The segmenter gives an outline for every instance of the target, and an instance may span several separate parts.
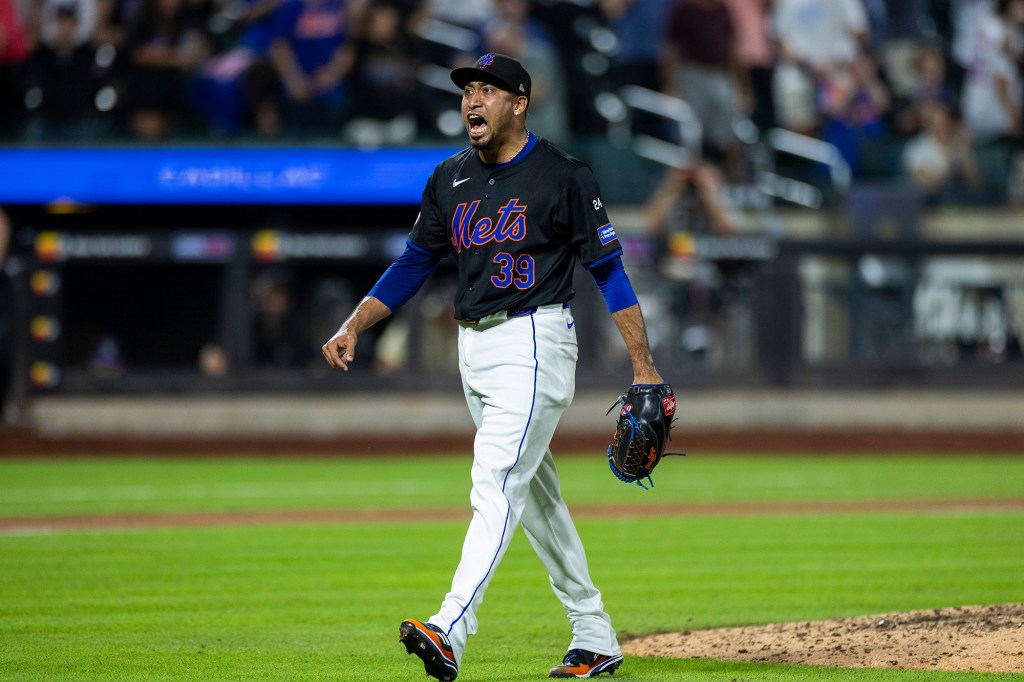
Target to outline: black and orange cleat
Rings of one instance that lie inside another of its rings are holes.
[[[402,622],[400,629],[400,642],[404,644],[408,654],[415,654],[422,660],[427,674],[443,682],[450,682],[456,679],[458,672],[458,666],[455,660],[454,653],[447,637],[441,629],[429,623],[424,623],[411,619]]]
[[[561,665],[552,668],[549,672],[549,678],[586,678],[595,677],[603,673],[614,674],[621,664],[623,659],[622,655],[609,656],[578,649],[574,649],[567,652]]]

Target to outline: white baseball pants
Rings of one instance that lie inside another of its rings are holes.
[[[468,636],[477,632],[477,609],[519,523],[549,575],[551,586],[567,612],[573,635],[569,649],[578,648],[606,655],[621,654],[609,617],[604,611],[601,595],[590,579],[584,548],[560,492],[559,482],[549,444],[560,418],[574,396],[577,347],[574,321],[569,309],[560,305],[542,306],[532,314],[510,318],[504,313],[489,316],[472,325],[463,323],[459,332],[459,358],[464,390],[476,428],[471,497],[473,513],[450,592],[430,622],[446,632],[460,664]]]

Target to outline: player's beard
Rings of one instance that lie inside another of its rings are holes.
[[[478,139],[469,138],[470,146],[479,151],[487,152],[491,150],[493,145],[494,139],[493,135]]]
[[[475,149],[482,152],[497,152],[500,146],[498,143],[498,136],[493,128],[488,121],[486,133],[481,137],[474,137],[467,128],[470,145]]]

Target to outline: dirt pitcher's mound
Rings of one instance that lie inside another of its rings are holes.
[[[632,640],[622,645],[625,653],[634,655],[819,665],[835,667],[886,668],[1024,673],[1024,603],[988,606],[970,606],[809,622],[780,623],[761,626],[733,627],[653,635]]]

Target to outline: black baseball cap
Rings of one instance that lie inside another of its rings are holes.
[[[531,78],[520,62],[513,58],[499,53],[487,53],[479,58],[473,67],[463,67],[452,70],[450,79],[460,88],[464,88],[467,83],[474,81],[480,81],[490,83],[515,94],[530,97],[531,91]]]

